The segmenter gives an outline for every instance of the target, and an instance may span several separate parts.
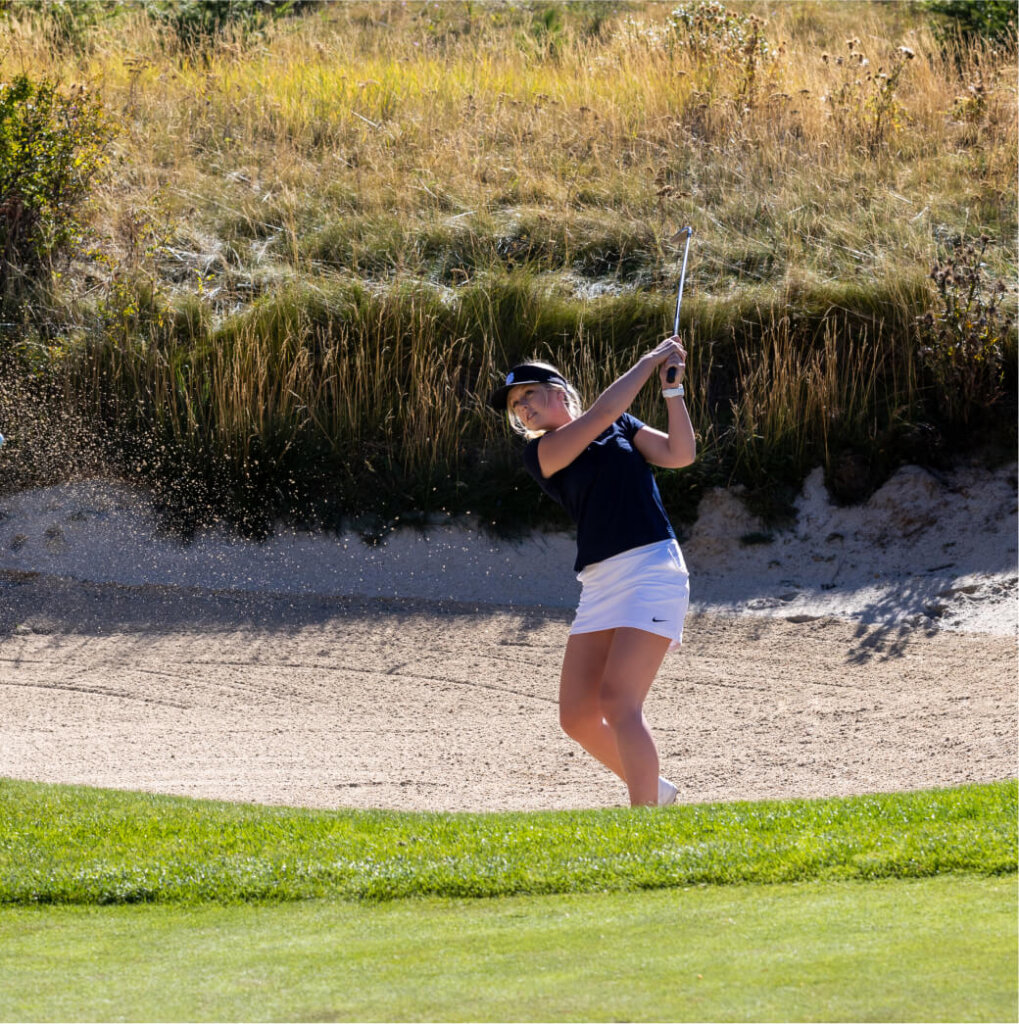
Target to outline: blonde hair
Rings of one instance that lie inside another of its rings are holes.
[[[583,410],[582,402],[578,392],[571,384],[567,383],[565,387],[552,381],[536,385],[544,388],[556,390],[560,392],[565,396],[564,401],[567,409],[573,418],[579,417]],[[515,414],[507,402],[507,415],[511,429],[516,433],[528,439],[533,439],[541,436],[547,431],[541,430],[529,430]],[[558,369],[550,364],[538,361],[529,361],[529,365],[537,366],[563,376]]]

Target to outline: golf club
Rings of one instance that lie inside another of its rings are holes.
[[[683,260],[678,290],[675,313],[673,334],[677,336],[679,329],[681,304],[683,295],[690,241],[693,232],[691,226],[687,226],[677,231],[670,240],[673,244],[677,244],[681,237],[685,235],[685,243]],[[667,372],[667,383],[673,383],[676,375],[676,367],[671,367]]]

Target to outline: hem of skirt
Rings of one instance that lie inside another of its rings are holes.
[[[577,628],[571,627],[568,635],[591,633],[620,628],[629,628],[638,629],[648,633],[670,639],[671,643],[667,653],[679,649],[683,641],[683,634],[682,629],[677,637],[671,630],[659,630],[648,628],[646,623],[637,623],[621,621],[609,626],[585,627]]]

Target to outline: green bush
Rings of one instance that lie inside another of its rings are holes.
[[[959,239],[935,264],[930,275],[936,289],[936,306],[919,319],[922,359],[930,380],[930,390],[936,401],[938,417],[948,425],[963,428],[984,416],[1007,395],[1005,379],[1009,345],[1014,319],[1012,311],[1001,307],[1008,288],[1003,280],[989,282],[984,275],[984,258],[990,239],[983,235],[977,242]]]
[[[929,0],[927,8],[937,16],[942,35],[949,36],[956,32],[966,40],[980,37],[993,41],[1007,42],[1015,39],[1016,21],[1016,5],[1014,0]]]
[[[0,83],[0,307],[6,315],[22,303],[32,285],[49,282],[57,265],[70,254],[83,233],[80,212],[107,163],[107,148],[116,130],[99,97],[82,85],[63,93],[56,83],[45,79],[34,81],[23,73],[8,83]]]
[[[267,26],[299,6],[294,0],[148,0],[146,6],[149,16],[171,28],[184,61],[208,60],[217,43],[229,33],[244,42],[264,31]]]

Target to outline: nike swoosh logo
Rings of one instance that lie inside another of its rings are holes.
[[[665,619],[661,619],[652,617],[652,622],[658,623],[661,622],[668,621]]]

